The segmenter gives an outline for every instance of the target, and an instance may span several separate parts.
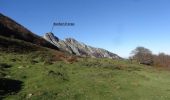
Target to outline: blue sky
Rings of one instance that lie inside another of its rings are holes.
[[[76,23],[74,27],[54,27],[53,33],[57,36],[62,39],[69,37],[71,37],[92,46],[106,49],[123,57],[128,57],[131,51],[138,46],[143,46],[149,49],[155,53],[164,52],[170,55],[170,45],[169,47],[170,39],[170,0],[0,0],[0,12],[10,17],[15,20],[29,29],[33,32],[41,36],[45,33],[50,31],[52,26],[52,22],[72,22]]]

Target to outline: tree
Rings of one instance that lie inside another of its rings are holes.
[[[168,55],[164,53],[159,53],[158,55],[154,55],[154,60],[153,58],[154,64],[155,66],[160,67],[168,67],[169,69],[170,65],[170,55]]]
[[[134,59],[141,64],[152,65],[153,61],[152,52],[148,49],[144,47],[136,47],[136,49],[135,49],[131,52],[132,56],[133,60]]]

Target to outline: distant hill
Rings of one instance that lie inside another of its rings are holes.
[[[35,34],[30,31],[23,26],[19,24],[13,20],[6,16],[0,13],[0,36],[8,37],[9,38],[13,39],[17,39],[32,43],[38,45],[54,49],[58,49],[57,50],[59,49],[55,46],[46,41],[46,40]]]
[[[87,56],[97,58],[109,58],[116,59],[120,59],[122,58],[118,56],[118,55],[108,51],[104,49],[92,47],[78,41],[72,38],[67,38],[64,40],[62,40],[55,36],[54,35],[53,33],[47,33],[44,35],[44,39],[45,39],[50,42],[54,45],[62,50],[64,50],[72,54],[75,54],[81,56]]]

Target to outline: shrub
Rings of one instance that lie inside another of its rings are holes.
[[[130,56],[130,60],[135,59],[133,60],[137,60],[138,63],[148,65],[152,65],[153,63],[153,59],[152,52],[148,49],[144,47],[137,47],[136,49],[131,52],[132,56],[131,58]]]
[[[49,71],[48,72],[48,76],[59,79],[63,81],[68,81],[69,79],[69,78],[66,72],[64,71],[55,71],[51,70]]]
[[[157,55],[155,55],[153,56],[154,60],[154,65],[160,67],[165,67],[170,68],[170,55],[164,54],[165,53],[161,53]]]
[[[13,67],[11,65],[4,63],[0,63],[0,69],[8,68]]]
[[[77,62],[77,57],[75,57],[71,56],[67,58],[67,61],[70,63]]]
[[[52,64],[54,60],[53,59],[53,55],[47,51],[48,52],[42,51],[38,51],[30,53],[28,57],[30,62],[33,64],[40,62],[44,62],[44,64]]]

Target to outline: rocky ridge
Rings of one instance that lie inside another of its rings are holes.
[[[64,40],[62,40],[55,36],[54,35],[53,33],[47,33],[43,36],[44,38],[44,39],[48,41],[60,49],[68,52],[72,54],[74,54],[80,56],[90,57],[97,58],[107,58],[116,59],[120,59],[122,58],[118,56],[118,55],[108,51],[104,49],[92,47],[93,46],[89,46],[76,40],[72,38],[67,38]]]

